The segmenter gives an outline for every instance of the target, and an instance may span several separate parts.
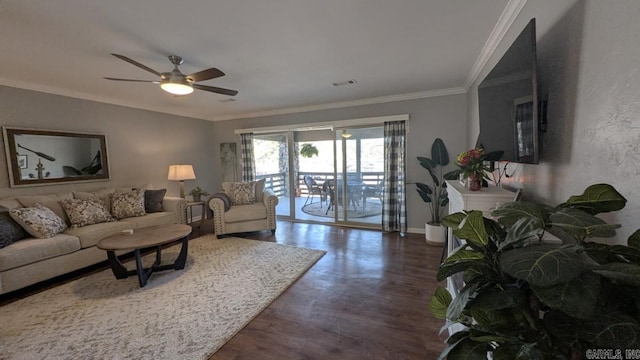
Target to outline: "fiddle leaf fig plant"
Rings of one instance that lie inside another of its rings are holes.
[[[456,179],[458,172],[454,170],[445,174],[444,167],[448,165],[450,160],[446,146],[441,138],[436,138],[433,143],[431,149],[431,158],[423,157],[416,157],[422,167],[426,169],[429,175],[429,183],[416,182],[417,191],[422,200],[429,205],[431,216],[431,221],[427,223],[434,225],[439,225],[442,214],[449,201],[446,186],[445,179]]]
[[[444,261],[436,275],[439,282],[450,276],[461,273],[465,286],[453,297],[445,288],[438,288],[429,301],[430,312],[450,323],[460,323],[466,328],[451,335],[440,358],[457,359],[487,359],[487,353],[492,353],[493,359],[583,359],[587,350],[596,348],[617,349],[624,355],[626,349],[640,349],[640,229],[630,236],[626,245],[611,245],[595,242],[593,238],[612,237],[620,225],[607,223],[594,215],[622,209],[627,200],[609,184],[597,184],[588,187],[583,194],[570,197],[566,202],[553,207],[531,202],[506,203],[491,213],[492,218],[484,217],[481,211],[460,212],[443,217],[443,224],[451,228],[454,235],[467,241]],[[544,241],[545,231],[555,235],[563,241]]]

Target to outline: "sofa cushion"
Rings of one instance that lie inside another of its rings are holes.
[[[233,182],[223,183],[223,187],[226,193],[229,197],[231,199],[232,205],[245,205],[254,203],[256,201],[255,192],[255,182]]]
[[[70,219],[71,227],[74,228],[105,222],[110,222],[115,220],[106,208],[102,199],[96,198],[87,200],[77,199],[67,199],[59,201]]]
[[[16,241],[20,240],[26,237],[27,235],[26,231],[10,216],[9,209],[3,206],[0,206],[0,248],[5,247]]]
[[[0,249],[0,271],[4,271],[33,263],[66,254],[76,251],[80,249],[80,244],[78,238],[64,234],[58,234],[50,238],[45,239],[29,238],[16,242],[4,248]]]
[[[32,207],[18,208],[10,211],[11,217],[31,235],[37,238],[49,238],[65,230],[67,227],[66,223],[50,209],[38,203],[37,203]]]
[[[57,215],[64,220],[67,225],[69,225],[70,221],[66,213],[59,202],[60,200],[67,199],[73,199],[73,193],[63,193],[61,194],[33,195],[31,196],[19,196],[15,198],[25,207],[33,207],[36,203],[40,203],[53,211]]]
[[[81,248],[86,248],[97,245],[98,241],[104,238],[118,233],[125,229],[129,229],[133,228],[131,223],[117,221],[113,222],[109,222],[94,224],[89,226],[74,228],[69,228],[63,233],[69,235],[79,238]]]
[[[144,190],[144,205],[146,213],[152,213],[159,212],[163,211],[163,200],[166,193],[166,189],[161,189],[157,190]]]
[[[266,208],[263,203],[253,203],[255,204],[243,205],[237,205],[233,206],[226,212],[224,216],[225,222],[232,223],[245,221],[250,220],[267,219],[267,213]]]
[[[118,219],[121,219],[129,217],[141,216],[145,215],[144,200],[144,189],[136,189],[128,192],[115,192],[111,194],[112,211],[111,212],[114,217]]]

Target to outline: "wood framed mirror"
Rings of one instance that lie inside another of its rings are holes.
[[[6,154],[10,186],[15,187],[54,184],[70,182],[104,181],[110,179],[106,139],[105,135],[99,134],[30,129],[10,127],[2,127]]]

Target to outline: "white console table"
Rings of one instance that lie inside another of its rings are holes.
[[[482,187],[480,191],[471,191],[457,181],[446,180],[447,186],[449,202],[449,214],[451,214],[465,210],[479,210],[484,212],[486,217],[488,211],[495,208],[498,204],[510,202],[515,200],[516,193],[496,186]],[[462,286],[462,274],[456,274],[460,276],[452,276],[447,279],[447,289],[454,298]],[[461,245],[460,241],[454,237],[452,231],[448,230],[447,237],[446,256],[448,257],[455,249]],[[456,324],[449,328],[450,335],[465,328],[463,325]]]

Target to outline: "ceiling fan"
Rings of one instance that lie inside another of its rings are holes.
[[[173,71],[161,73],[128,57],[121,55],[112,53],[112,55],[131,64],[143,69],[160,77],[160,80],[142,80],[105,77],[106,80],[139,82],[147,82],[159,84],[162,89],[174,95],[186,95],[192,93],[196,89],[232,96],[238,95],[238,91],[229,89],[197,84],[196,82],[208,80],[224,76],[225,73],[216,68],[210,68],[187,75],[184,75],[177,67],[183,63],[183,59],[179,56],[173,55],[168,56],[169,60],[174,66]]]

